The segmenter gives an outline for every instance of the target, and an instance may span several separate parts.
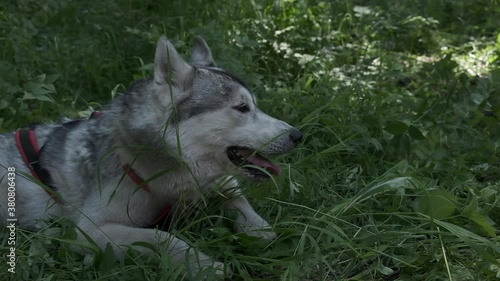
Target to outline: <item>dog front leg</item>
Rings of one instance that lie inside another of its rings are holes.
[[[233,209],[237,211],[235,225],[236,231],[245,233],[245,234],[256,237],[259,237],[266,240],[272,240],[276,238],[276,234],[270,230],[271,228],[267,221],[262,218],[261,216],[256,213],[246,198],[242,195],[238,195],[225,204],[225,209]]]
[[[154,245],[160,244],[160,247],[165,250],[170,257],[173,265],[178,266],[187,260],[189,269],[195,274],[200,271],[211,267],[217,270],[215,274],[219,276],[224,276],[223,272],[224,264],[220,262],[215,261],[203,253],[191,248],[187,243],[167,232],[151,229],[137,228],[120,224],[106,224],[96,228],[85,228],[86,234],[90,236],[101,249],[105,249],[107,243],[110,243],[113,248],[116,257],[123,258],[125,254],[126,247],[124,248],[121,246],[129,246],[136,242],[145,242]],[[134,246],[134,248],[146,254],[155,254],[149,248],[138,246]]]

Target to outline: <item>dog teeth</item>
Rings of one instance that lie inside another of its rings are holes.
[[[247,159],[253,155],[254,151],[250,149],[243,147],[233,147],[231,151],[232,156],[238,161],[240,165],[244,163],[248,160]]]

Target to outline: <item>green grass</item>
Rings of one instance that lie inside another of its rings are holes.
[[[500,13],[498,2],[485,0],[333,1],[249,1],[239,0],[207,1],[195,0],[177,1],[121,0],[95,2],[77,1],[25,1],[2,3],[0,10],[0,131],[4,132],[36,122],[50,122],[65,116],[87,116],[90,111],[99,109],[134,80],[151,75],[155,40],[165,33],[183,55],[189,52],[191,39],[196,34],[202,35],[211,47],[218,64],[236,73],[250,85],[258,98],[261,109],[300,128],[306,134],[303,145],[288,156],[278,159],[284,169],[274,183],[244,184],[245,191],[258,211],[271,222],[280,236],[270,244],[231,232],[230,223],[215,205],[207,210],[199,209],[177,226],[176,234],[217,259],[228,262],[235,280],[493,280],[500,277],[500,132],[500,36],[497,23]],[[168,259],[138,257],[136,253],[121,263],[115,262],[108,252],[80,255],[69,250],[75,235],[70,222],[61,221],[40,232],[18,231],[16,275],[7,274],[4,253],[0,259],[0,280],[183,280],[184,270],[170,268]],[[7,252],[6,235],[1,235],[0,252]]]

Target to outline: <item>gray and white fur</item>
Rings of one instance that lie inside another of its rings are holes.
[[[237,210],[235,230],[266,239],[274,239],[276,235],[265,220],[257,214],[238,190],[234,176],[259,180],[269,177],[262,169],[275,174],[279,172],[274,164],[256,152],[271,155],[287,153],[297,146],[302,137],[301,132],[286,123],[265,114],[257,108],[255,98],[241,80],[216,66],[209,48],[203,39],[197,35],[194,40],[194,47],[189,64],[184,60],[168,40],[161,38],[157,43],[153,78],[136,82],[123,94],[117,97],[99,117],[78,121],[36,126],[35,133],[38,144],[41,148],[40,163],[49,173],[60,199],[57,203],[37,184],[19,174],[16,179],[16,216],[21,227],[35,230],[44,219],[62,216],[68,217],[103,249],[109,242],[118,257],[125,255],[122,246],[129,246],[135,242],[145,242],[163,247],[177,266],[189,260],[189,267],[195,271],[213,266],[221,276],[224,265],[193,249],[185,242],[166,231],[147,228],[157,217],[161,209],[168,204],[175,206],[179,201],[189,202],[205,196],[216,189],[230,197],[224,208]],[[19,153],[14,140],[14,132],[0,134],[0,222],[5,223],[7,216],[7,167],[14,167],[19,171],[30,174]],[[140,189],[121,167],[128,163],[142,179],[156,178],[147,183],[151,192]],[[238,161],[261,166],[260,170],[251,167],[238,165]],[[148,249],[138,247],[145,253],[150,253]],[[80,234],[79,239],[86,239]]]

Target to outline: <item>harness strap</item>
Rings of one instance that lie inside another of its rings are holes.
[[[55,191],[55,186],[50,185],[51,181],[51,177],[47,170],[42,167],[39,161],[40,149],[36,141],[34,130],[23,129],[15,131],[15,139],[16,145],[23,160],[29,169],[34,178],[35,178]],[[129,164],[124,164],[123,169],[136,184],[147,192],[152,193],[146,182],[131,168]],[[166,219],[170,212],[171,212],[172,206],[167,204],[161,211],[159,217],[156,218],[151,225],[151,227],[155,227],[160,222]],[[90,119],[96,118],[102,115],[102,112],[96,112],[91,113]],[[57,202],[58,200],[47,190],[45,191]],[[80,121],[79,119],[74,121]]]
[[[15,132],[16,145],[24,161],[27,165],[30,170],[31,174],[37,179],[41,181],[40,177],[37,175],[40,170],[39,159],[39,148],[36,142],[33,130],[29,130],[23,129],[25,130],[19,130]]]
[[[51,179],[50,175],[47,170],[43,169],[39,161],[40,150],[36,142],[34,131],[32,130],[23,129],[15,132],[15,137],[16,145],[25,163],[28,167],[33,177],[50,188],[55,191],[55,187],[51,185]],[[50,190],[44,189],[55,201],[59,201],[54,194],[49,191]]]

